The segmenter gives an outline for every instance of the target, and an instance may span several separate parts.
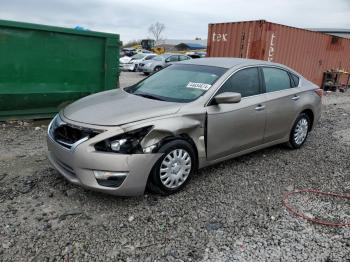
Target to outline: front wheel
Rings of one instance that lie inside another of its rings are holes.
[[[154,68],[154,72],[157,72],[161,70],[163,68],[159,66],[158,66]]]
[[[187,184],[191,177],[195,169],[196,165],[196,161],[194,151],[191,145],[187,142],[183,140],[174,140],[164,145],[160,148],[158,152],[163,154],[161,158],[157,161],[152,170],[149,178],[148,187],[152,192],[157,193],[164,195],[169,195],[175,193],[179,191]]]
[[[288,144],[291,148],[296,149],[300,148],[304,143],[305,142],[308,135],[310,129],[311,123],[310,119],[308,115],[304,113],[303,113],[298,116],[293,126],[290,134],[290,138]]]

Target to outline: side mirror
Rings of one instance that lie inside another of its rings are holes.
[[[218,95],[214,98],[216,103],[219,104],[228,104],[237,103],[241,101],[241,95],[240,93],[230,92],[225,92]]]

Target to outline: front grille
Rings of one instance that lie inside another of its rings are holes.
[[[88,139],[93,137],[102,132],[100,131],[76,126],[68,124],[64,122],[58,117],[57,116],[51,125],[49,132],[51,138],[64,147],[69,149],[77,142],[81,140]]]
[[[78,129],[68,125],[65,124],[60,126],[54,130],[54,138],[56,141],[60,141],[66,144],[73,144],[78,141],[87,136],[87,134],[84,134],[83,130]]]

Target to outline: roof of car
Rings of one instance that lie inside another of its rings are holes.
[[[226,68],[230,68],[234,67],[238,65],[260,65],[264,64],[269,65],[274,65],[281,66],[285,67],[285,66],[267,61],[250,59],[236,58],[225,58],[214,57],[210,58],[204,58],[194,59],[178,62],[179,63],[186,64],[203,65],[210,66],[214,66]]]

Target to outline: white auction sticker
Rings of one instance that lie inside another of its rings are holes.
[[[193,88],[202,90],[206,90],[205,91],[209,89],[212,86],[209,84],[203,83],[189,82],[186,87],[189,88]]]

